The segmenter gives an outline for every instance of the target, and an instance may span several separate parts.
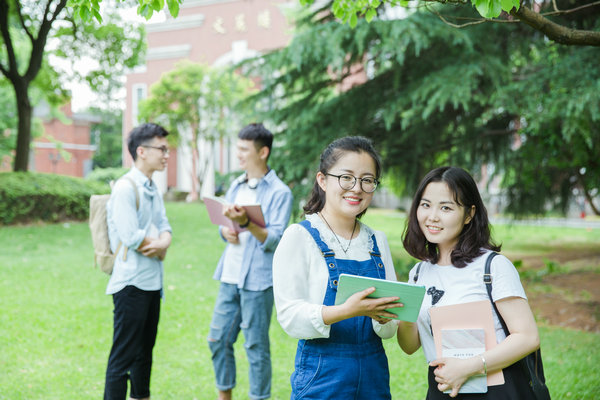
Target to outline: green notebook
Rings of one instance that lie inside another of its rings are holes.
[[[406,283],[381,279],[344,274],[340,274],[336,298],[335,305],[343,304],[351,295],[370,287],[375,287],[376,289],[369,297],[379,298],[396,296],[400,298],[399,302],[403,303],[405,307],[393,308],[385,310],[398,316],[395,319],[411,322],[416,322],[425,293],[425,287],[421,286],[411,285]]]

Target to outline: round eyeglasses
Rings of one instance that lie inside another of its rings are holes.
[[[345,190],[350,190],[355,187],[357,181],[360,181],[360,186],[362,190],[366,193],[372,193],[376,190],[379,183],[380,183],[376,178],[370,177],[358,178],[352,175],[348,174],[334,175],[335,174],[326,173],[325,175],[336,177],[341,188]]]
[[[156,146],[146,145],[142,145],[142,147],[158,149],[159,150],[161,150],[164,156],[168,155],[170,150],[169,149],[168,147],[164,146]]]

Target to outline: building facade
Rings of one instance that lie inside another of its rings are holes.
[[[67,120],[52,117],[47,105],[43,104],[35,108],[34,115],[42,120],[44,132],[41,137],[35,138],[32,142],[32,148],[30,153],[29,170],[37,172],[49,173],[80,177],[84,177],[93,169],[93,158],[96,146],[91,144],[91,125],[100,122],[99,118],[83,113],[73,113],[70,104],[63,106],[61,110]]]
[[[131,158],[126,149],[125,143],[127,135],[139,122],[137,116],[139,102],[148,96],[151,85],[159,80],[162,74],[173,69],[177,62],[184,59],[213,66],[231,65],[247,58],[259,55],[286,45],[290,39],[288,23],[284,13],[288,3],[274,0],[184,0],[177,18],[168,17],[164,22],[146,24],[148,50],[145,65],[126,76],[126,102],[123,121],[123,159],[126,166],[131,165]],[[203,186],[203,194],[214,190],[214,181],[209,180],[215,171],[226,173],[237,169],[237,160],[231,145],[231,139],[226,139],[214,144],[202,142],[198,144],[201,166],[210,155],[209,166]],[[163,191],[172,188],[182,191],[188,191],[191,187],[191,153],[189,148],[181,147],[172,150],[166,171],[155,174],[154,178]],[[236,132],[231,132],[233,138]]]

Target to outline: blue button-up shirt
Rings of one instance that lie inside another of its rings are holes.
[[[155,183],[134,166],[125,176],[129,177],[136,185],[139,195],[139,209],[136,209],[136,196],[131,182],[125,179],[120,179],[115,183],[109,200],[107,204],[107,219],[111,248],[114,253],[120,241],[122,243],[116,258],[112,274],[107,285],[106,294],[114,294],[130,284],[140,289],[149,291],[162,289],[163,263],[157,257],[149,258],[136,251],[146,236],[157,237],[163,232],[172,230],[167,218],[162,197]],[[123,256],[127,247],[126,257]]]
[[[261,205],[268,233],[265,240],[262,244],[252,234],[244,250],[243,259],[238,283],[238,287],[245,290],[262,291],[272,286],[272,263],[274,252],[290,219],[293,199],[291,191],[277,176],[274,170],[270,170],[261,180],[256,188],[257,192],[256,202]],[[228,202],[233,204],[242,180],[238,178],[233,183],[227,192],[225,197]],[[223,269],[225,251],[218,264],[213,279],[220,280]]]

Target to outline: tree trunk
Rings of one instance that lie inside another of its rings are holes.
[[[191,145],[192,149],[192,158],[191,181],[191,191],[185,200],[189,202],[198,200],[199,196],[198,193],[198,185],[197,168],[199,157],[198,146],[197,139],[198,141],[198,136],[196,132],[193,132],[193,137]]]
[[[600,216],[600,210],[596,207],[594,203],[594,199],[591,195],[587,190],[583,189],[584,195],[590,206],[595,215]]]
[[[15,160],[14,160],[13,171],[28,171],[30,149],[32,118],[33,109],[28,94],[28,85],[22,82],[18,85],[14,84],[15,89],[18,114],[18,131]]]

